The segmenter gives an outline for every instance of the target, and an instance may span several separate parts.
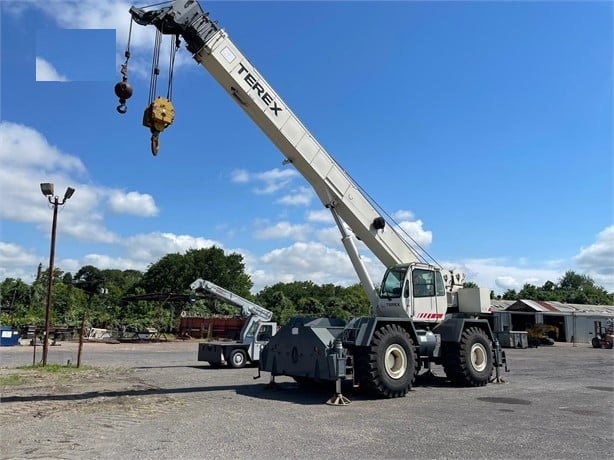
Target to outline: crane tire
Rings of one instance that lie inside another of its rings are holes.
[[[591,341],[592,347],[595,348],[601,348],[601,342],[598,337],[593,337]]]
[[[413,340],[406,330],[396,324],[386,324],[377,329],[373,336],[370,346],[356,353],[356,372],[360,387],[370,393],[380,397],[389,398],[404,397],[411,388],[412,383],[415,379],[416,365],[416,354]]]
[[[240,349],[235,349],[231,351],[228,362],[232,368],[243,368],[246,364],[247,359],[244,350]]]
[[[456,385],[468,387],[477,387],[487,385],[493,370],[494,360],[494,356],[491,342],[484,330],[478,327],[469,327],[463,331],[460,342],[445,344],[443,358],[442,362],[446,376]]]

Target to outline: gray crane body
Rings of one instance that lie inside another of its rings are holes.
[[[339,395],[340,381],[350,379],[358,386],[378,396],[391,398],[403,396],[408,392],[420,368],[430,369],[431,363],[443,365],[447,378],[457,385],[484,386],[506,360],[486,319],[491,313],[489,290],[481,288],[464,289],[464,274],[426,263],[403,235],[385,221],[372,202],[300,121],[221,28],[207,15],[196,0],[177,0],[167,7],[156,10],[130,9],[133,20],[141,25],[153,25],[164,34],[181,35],[193,56],[282,152],[285,164],[292,164],[311,185],[324,206],[330,210],[341,233],[342,241],[375,313],[373,317],[355,318],[348,322],[326,318],[292,318],[268,343],[261,352],[259,368],[273,376],[288,375],[300,382],[335,381]],[[387,268],[378,290],[371,281],[354,243],[355,238],[360,239]]]

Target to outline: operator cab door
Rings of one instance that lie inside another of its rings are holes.
[[[430,268],[414,267],[411,268],[411,276],[407,276],[405,280],[404,291],[404,296],[407,302],[411,302],[412,306],[413,318],[419,321],[439,321],[443,319],[447,309],[447,297],[442,277],[440,271]]]
[[[276,332],[276,323],[268,322],[261,322],[256,329],[255,334],[249,346],[249,354],[251,361],[259,361],[260,353],[261,351],[271,338]]]

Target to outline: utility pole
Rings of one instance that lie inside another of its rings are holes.
[[[42,365],[46,367],[48,352],[48,345],[50,324],[51,308],[53,289],[53,277],[55,249],[58,207],[64,204],[74,193],[75,189],[71,187],[67,188],[62,201],[58,196],[54,196],[54,185],[51,183],[41,183],[40,185],[42,194],[46,197],[53,208],[53,217],[51,235],[48,280],[48,284],[45,314],[45,331],[43,339],[43,348]]]

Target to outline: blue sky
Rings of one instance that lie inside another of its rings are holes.
[[[319,141],[355,180],[445,267],[463,269],[468,279],[502,294],[506,289],[558,280],[567,269],[587,274],[610,291],[614,291],[613,159],[613,2],[200,2]],[[167,253],[214,245],[243,254],[256,292],[266,285],[297,280],[350,284],[358,281],[339,241],[339,233],[308,184],[291,166],[282,166],[283,156],[202,67],[193,61],[183,46],[178,54],[174,82],[175,123],[161,134],[160,154],[154,158],[149,151],[149,131],[140,124],[148,96],[153,30],[134,25],[128,77],[135,90],[126,115],[118,115],[113,87],[119,79],[129,24],[128,1],[3,1],[1,18],[0,279],[14,277],[32,281],[39,263],[47,266],[52,212],[39,190],[39,182],[54,182],[58,196],[70,185],[77,191],[59,212],[55,266],[74,273],[82,266],[143,270]],[[366,247],[360,250],[376,282],[384,269]],[[157,92],[166,96],[165,68]]]

